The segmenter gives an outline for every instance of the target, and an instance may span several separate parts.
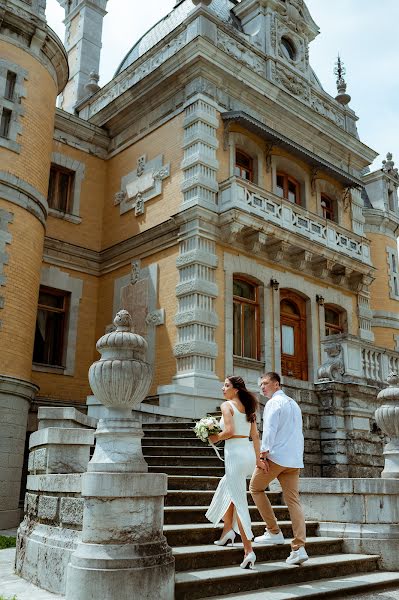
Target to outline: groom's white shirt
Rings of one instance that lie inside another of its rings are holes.
[[[304,438],[302,428],[302,415],[298,404],[281,390],[277,390],[267,402],[264,409],[263,420],[263,432],[261,448],[261,452],[268,452],[268,458],[273,462],[281,466],[293,468],[303,468]]]

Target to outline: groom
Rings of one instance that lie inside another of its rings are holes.
[[[291,543],[292,552],[285,562],[291,565],[300,565],[309,559],[305,549],[306,533],[305,521],[302,507],[299,498],[299,478],[300,470],[303,466],[304,441],[302,429],[302,416],[301,411],[297,403],[283,392],[280,383],[280,376],[274,372],[269,372],[262,376],[261,385],[262,394],[268,398],[264,411],[263,422],[263,434],[260,455],[260,459],[263,463],[263,468],[256,467],[251,480],[249,489],[259,511],[266,525],[265,534],[254,538],[254,542],[271,545],[284,543],[284,537],[279,527],[273,510],[265,491],[270,482],[277,478],[282,488],[284,499],[289,511],[294,537]]]

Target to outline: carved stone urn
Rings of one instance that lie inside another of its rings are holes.
[[[150,386],[152,377],[152,368],[146,361],[147,341],[131,331],[131,316],[126,310],[120,310],[114,320],[116,330],[106,334],[99,339],[96,346],[101,356],[100,360],[92,364],[89,371],[89,382],[95,396],[107,409],[108,415],[99,421],[96,433],[96,445],[94,454],[88,466],[88,471],[137,472],[148,472],[148,467],[143,457],[141,445],[142,431],[141,424],[132,418],[132,409],[138,406],[144,398]]]
[[[399,478],[399,378],[397,373],[391,372],[387,379],[389,386],[381,391],[376,398],[383,404],[375,411],[376,423],[383,432],[390,437],[390,441],[385,445],[384,450],[385,464],[381,476],[383,478]]]

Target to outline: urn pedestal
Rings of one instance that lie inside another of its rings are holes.
[[[385,461],[384,469],[381,474],[381,478],[392,479],[399,479],[399,378],[397,373],[390,373],[387,379],[389,386],[381,391],[376,398],[381,401],[382,405],[376,410],[375,415],[376,423],[383,432],[390,437],[390,441],[385,445],[383,455],[384,453]]]
[[[132,409],[138,406],[144,398],[150,385],[152,375],[150,366],[145,360],[147,344],[143,338],[131,332],[131,319],[128,311],[120,311],[115,318],[116,331],[105,335],[98,341],[97,348],[102,358],[91,366],[89,373],[90,385],[96,397],[106,408],[106,416],[99,421],[96,433],[96,448],[82,481],[82,494],[84,501],[82,540],[73,554],[68,568],[66,591],[66,600],[90,600],[107,599],[130,600],[134,595],[143,600],[172,600],[174,596],[174,558],[163,534],[163,515],[164,497],[167,492],[167,476],[163,474],[147,474],[148,468],[143,456],[141,447],[142,427],[132,416]]]

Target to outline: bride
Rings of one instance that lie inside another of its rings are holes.
[[[222,518],[224,525],[221,537],[215,544],[220,545],[225,545],[230,542],[233,546],[236,531],[242,538],[245,553],[241,568],[253,568],[256,558],[251,542],[253,536],[247,498],[247,491],[246,480],[252,473],[256,464],[260,469],[265,467],[257,458],[260,454],[260,444],[256,421],[256,414],[258,403],[255,395],[246,389],[244,380],[239,376],[228,376],[225,380],[222,390],[226,401],[221,404],[222,417],[220,421],[221,432],[208,438],[213,444],[225,439],[225,474],[219,483],[209,508],[206,514],[207,519],[217,525]],[[253,438],[251,443],[249,437]]]

